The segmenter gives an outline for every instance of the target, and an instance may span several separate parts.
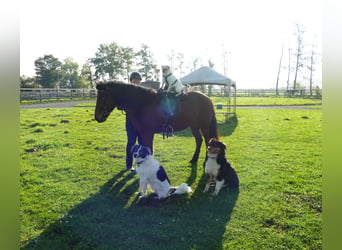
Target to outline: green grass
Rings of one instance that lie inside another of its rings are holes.
[[[237,121],[233,119],[224,124],[224,115],[217,115],[221,140],[228,145],[227,156],[240,177],[240,192],[224,190],[216,197],[202,193],[205,183],[202,166],[205,153],[204,145],[197,165],[188,164],[196,145],[189,130],[176,133],[175,137],[163,140],[161,135],[155,135],[155,157],[165,168],[173,185],[187,182],[195,192],[190,194],[172,197],[162,202],[157,202],[150,199],[137,200],[138,176],[123,171],[125,167],[125,142],[124,115],[116,109],[106,122],[100,124],[93,120],[94,107],[59,109],[26,109],[20,111],[20,129],[21,145],[20,149],[21,185],[20,197],[21,245],[22,249],[281,249],[322,249],[322,243],[322,110],[237,109]]]
[[[55,98],[36,100],[24,100],[20,101],[20,105],[32,104],[49,103],[64,102],[75,101],[79,101],[90,100],[90,101],[94,100],[94,98],[86,97],[79,97],[75,98],[63,98],[55,99]]]
[[[258,106],[275,105],[316,105],[322,104],[322,100],[314,99],[291,98],[286,98],[264,97],[237,97],[236,101],[238,106],[243,106],[254,105]],[[215,105],[219,103],[226,105],[227,103],[227,98],[223,97],[211,97],[212,100]],[[89,106],[95,106],[95,102],[92,102],[88,103],[83,103],[76,106],[83,107],[91,105]]]

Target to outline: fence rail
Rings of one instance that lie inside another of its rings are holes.
[[[70,89],[46,88],[20,88],[20,101],[27,100],[33,100],[56,99],[62,99],[85,98],[95,98],[97,94],[96,89]],[[236,89],[236,97],[271,97],[276,96],[276,89]],[[305,89],[293,91],[288,91],[285,89],[278,90],[278,95],[281,97],[306,97],[310,96],[317,98],[322,98],[322,89],[314,89],[310,95],[310,89]],[[214,90],[212,94],[217,94]]]
[[[68,89],[62,88],[64,89],[52,88],[21,88],[20,91],[20,101],[27,100],[34,100],[55,99],[63,99],[84,98],[95,98],[96,96],[96,90],[94,89]]]
[[[313,89],[311,93],[310,94],[310,89],[289,90],[283,89],[279,89],[278,92],[278,96],[283,97],[306,97],[310,96],[318,98],[322,98],[322,89]],[[235,94],[239,97],[273,97],[277,96],[277,93],[275,89],[237,89]]]

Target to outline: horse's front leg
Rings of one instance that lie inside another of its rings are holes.
[[[203,140],[201,135],[200,130],[199,128],[191,127],[192,133],[195,138],[196,144],[196,148],[193,156],[190,162],[191,163],[196,163],[198,160],[200,152],[200,150]]]

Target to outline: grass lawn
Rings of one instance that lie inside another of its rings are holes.
[[[291,98],[285,98],[265,97],[237,97],[236,101],[238,106],[243,106],[254,105],[258,106],[275,105],[316,105],[322,104],[322,100],[318,99],[313,99]],[[227,98],[223,97],[210,97],[213,102],[215,105],[219,103],[226,105],[227,103]],[[83,106],[95,106],[95,101],[91,101],[93,102],[79,104],[78,106],[82,107]],[[317,107],[321,108],[321,105]]]
[[[202,193],[205,183],[203,164],[205,149],[203,145],[198,164],[188,164],[196,145],[189,130],[176,133],[174,137],[163,140],[161,135],[155,135],[155,156],[166,170],[173,186],[186,181],[193,189],[193,193],[172,197],[162,202],[157,202],[150,199],[137,200],[138,176],[124,171],[126,136],[124,126],[125,116],[116,109],[106,122],[100,124],[93,120],[94,107],[79,107],[60,109],[24,109],[20,111],[20,129],[21,145],[20,149],[21,185],[20,195],[21,245],[22,249],[281,249],[322,249],[322,110],[237,109],[237,122],[232,120],[225,124],[223,115],[217,115],[221,140],[228,145],[228,158],[239,175],[241,185],[239,191],[222,190],[217,197]]]

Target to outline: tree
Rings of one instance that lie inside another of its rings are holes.
[[[169,63],[169,65],[172,70],[174,70],[173,65],[174,65],[174,61],[176,57],[176,56],[175,52],[172,48],[171,53],[172,54],[168,55],[167,56]]]
[[[185,75],[185,70],[191,68],[190,63],[191,62],[186,62],[185,57],[183,53],[177,53],[172,49],[169,55],[167,55],[168,63],[168,64],[173,72],[173,74],[177,76],[177,77],[181,77]]]
[[[124,77],[124,79],[128,81],[129,79],[130,72],[132,71],[133,61],[134,56],[134,52],[133,48],[129,47],[123,47],[121,53],[122,51],[122,66],[125,72]]]
[[[316,52],[316,48],[315,41],[312,45],[311,54],[310,52],[309,61],[309,66],[308,64],[307,68],[309,71],[309,81],[310,91],[310,95],[313,95],[313,77],[315,70],[315,66],[317,63],[319,54]]]
[[[101,44],[98,50],[95,54],[95,57],[90,59],[91,64],[95,67],[95,78],[98,79],[102,78],[103,79],[116,79],[123,74],[122,59],[122,49],[117,43],[113,42],[109,44]]]
[[[208,66],[211,68],[213,68],[215,64],[212,60],[213,59],[209,59],[208,62]],[[214,86],[210,85],[208,87],[208,96],[212,96],[212,91],[213,87]]]
[[[55,88],[57,84],[59,76],[59,71],[61,64],[61,62],[56,58],[52,55],[45,55],[42,57],[37,58],[34,63],[35,64],[36,76],[36,81],[41,87],[46,88]]]
[[[26,75],[22,75],[21,77],[20,75],[20,88],[35,88],[39,87],[37,83],[35,82],[35,78],[33,77],[27,77]]]
[[[156,78],[156,73],[160,71],[157,70],[157,64],[156,66],[155,61],[149,47],[147,45],[143,44],[141,46],[141,50],[137,52],[135,56],[137,59],[137,66],[139,70],[142,74],[142,77],[146,80],[156,80],[159,78]]]
[[[296,30],[295,32],[297,43],[295,55],[296,59],[295,64],[295,70],[294,68],[295,73],[293,85],[293,89],[295,92],[297,85],[298,87],[297,77],[298,79],[298,74],[301,68],[303,68],[304,65],[303,60],[303,53],[304,45],[303,41],[304,29],[300,24],[296,24]]]
[[[208,65],[210,68],[214,68],[215,64],[210,58],[208,61]]]
[[[177,68],[176,69],[178,72],[178,76],[180,77],[184,76],[185,72],[184,71],[184,54],[182,53],[178,53],[176,56],[176,57],[178,64]]]
[[[192,67],[191,72],[195,71],[197,68],[198,63],[199,59],[199,57],[198,59],[197,57],[193,59],[192,62]]]
[[[290,80],[291,66],[291,48],[289,48],[288,63],[288,67],[287,82],[287,91],[289,91],[290,84]]]
[[[276,96],[280,95],[279,94],[278,90],[279,82],[279,78],[281,69],[281,65],[282,61],[283,53],[284,46],[282,46],[281,54],[280,59],[278,71],[276,85]]]
[[[82,83],[79,74],[79,65],[75,62],[73,62],[72,58],[68,57],[69,58],[64,59],[64,63],[61,66],[61,68],[59,78],[59,87],[62,88],[80,88],[82,87]]]
[[[80,75],[80,79],[82,83],[82,87],[83,86],[87,88],[94,88],[93,83],[93,76],[90,65],[87,63],[85,63],[82,67]]]

